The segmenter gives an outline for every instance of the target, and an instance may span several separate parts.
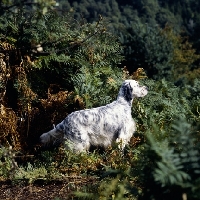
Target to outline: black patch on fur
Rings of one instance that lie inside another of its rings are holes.
[[[130,102],[133,98],[132,92],[133,90],[129,82],[128,84],[124,85],[123,89],[124,97],[127,102]]]
[[[61,123],[57,125],[56,128],[57,131],[63,132],[64,128],[64,125]]]

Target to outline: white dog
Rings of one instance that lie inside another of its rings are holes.
[[[125,80],[122,84],[118,95],[117,100],[107,105],[95,108],[76,111],[70,114],[60,123],[52,130],[40,136],[41,142],[45,145],[53,145],[57,143],[65,143],[66,147],[76,152],[87,151],[93,146],[106,148],[116,142],[122,141],[122,149],[129,141],[136,129],[136,126],[131,114],[131,110],[132,102],[135,97],[143,97],[147,95],[148,91],[146,86],[139,86],[138,82],[134,80]]]

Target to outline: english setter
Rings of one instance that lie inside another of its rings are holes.
[[[131,108],[134,97],[143,97],[147,95],[148,91],[146,86],[139,86],[138,82],[134,80],[125,80],[122,84],[117,97],[117,100],[107,105],[95,108],[76,111],[70,114],[60,123],[53,129],[46,133],[43,133],[40,137],[41,142],[45,145],[53,145],[57,143],[64,143],[67,149],[70,149],[75,152],[78,152],[90,150],[91,147],[101,147],[105,148],[111,145],[115,142],[122,142],[122,149],[129,141],[136,129],[136,126],[131,114]]]

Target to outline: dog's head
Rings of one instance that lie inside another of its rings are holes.
[[[138,82],[134,80],[125,80],[122,85],[118,97],[120,97],[120,96],[125,98],[125,100],[129,102],[130,100],[131,102],[134,97],[144,97],[146,94],[147,96],[148,90],[146,86],[140,86]]]

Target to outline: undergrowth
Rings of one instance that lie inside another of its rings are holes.
[[[194,87],[188,87],[180,88],[164,80],[160,81],[155,81],[144,78],[141,82],[149,87],[149,92],[146,98],[134,100],[132,110],[133,117],[137,124],[137,130],[123,153],[118,149],[117,145],[109,148],[104,151],[98,150],[86,153],[75,154],[60,147],[54,150],[50,150],[42,151],[27,161],[20,164],[16,163],[19,154],[15,153],[12,149],[1,148],[1,159],[0,163],[1,175],[1,180],[9,179],[14,183],[33,184],[39,181],[46,183],[57,180],[62,181],[67,180],[71,177],[82,177],[76,179],[79,183],[83,181],[81,186],[74,189],[76,195],[78,199],[149,199],[162,199],[176,197],[176,199],[181,199],[183,194],[190,199],[199,199],[199,184],[200,162],[199,155],[200,147],[198,143],[200,138],[199,129],[200,116],[198,111],[199,103],[199,99],[193,93],[199,91],[198,81],[194,82]],[[88,179],[92,177],[96,180],[92,184],[84,181],[86,177]]]

